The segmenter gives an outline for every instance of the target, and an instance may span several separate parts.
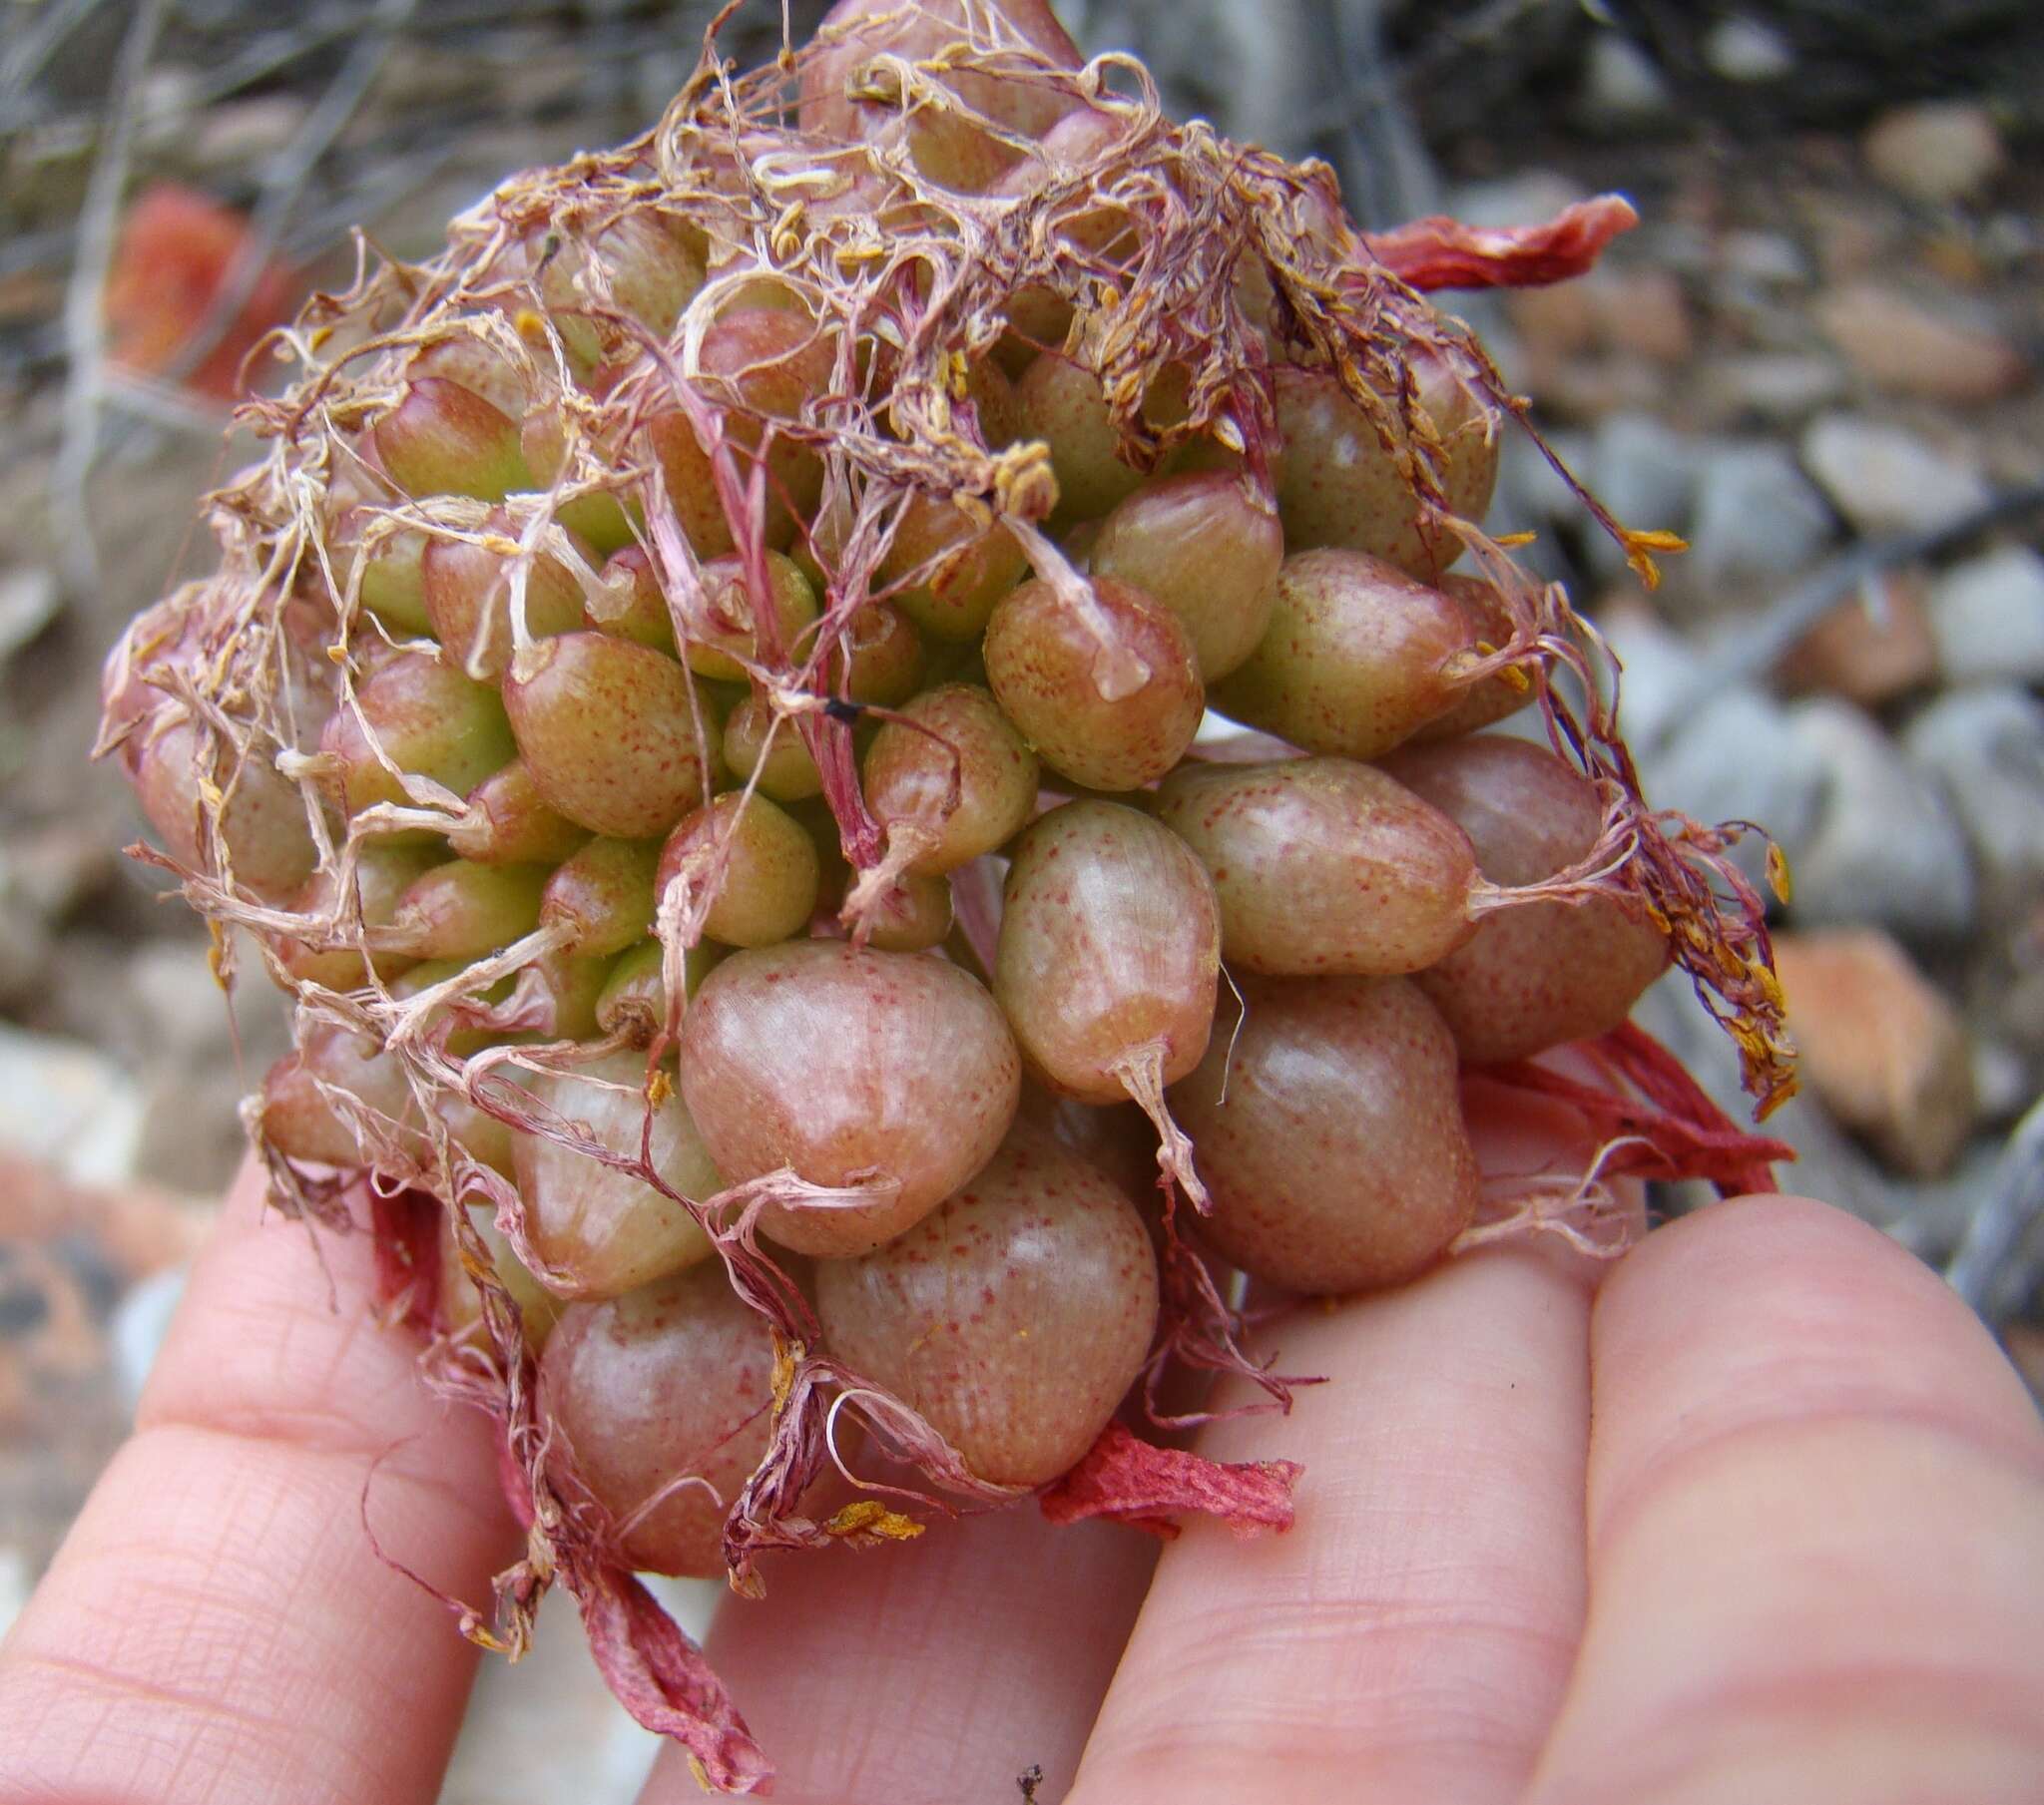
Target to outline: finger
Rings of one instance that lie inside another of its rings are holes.
[[[1285,1535],[1241,1545],[1215,1525],[1193,1525],[1168,1549],[1088,1749],[1071,1805],[1130,1805],[1191,1799],[1453,1799],[1475,1805],[1518,1797],[1565,1684],[1583,1608],[1582,1478],[1587,1438],[1588,1286],[1584,1269],[1529,1246],[1501,1246],[1455,1260],[1403,1291],[1326,1308],[1306,1305],[1276,1326],[1284,1371],[1324,1374],[1328,1383],[1300,1390],[1292,1415],[1240,1417],[1213,1426],[1200,1447],[1221,1460],[1288,1457],[1304,1462],[1295,1527]],[[1498,1101],[1487,1126],[1486,1165],[1521,1170],[1582,1128],[1568,1113]]]
[[[276,1801],[427,1801],[433,1797],[469,1684],[473,1656],[441,1604],[375,1557],[362,1525],[365,1504],[382,1547],[442,1587],[477,1598],[511,1551],[490,1441],[481,1420],[434,1404],[417,1381],[415,1340],[373,1320],[367,1236],[322,1236],[261,1210],[262,1177],[249,1166],[239,1179],[143,1398],[136,1435],[116,1456],[0,1654],[0,1767],[10,1791],[51,1804],[170,1799],[220,1805]]]
[[[731,1599],[721,1608],[708,1651],[776,1769],[775,1805],[942,1805],[1018,1798],[1016,1776],[1040,1765],[1046,1798],[1062,1798],[1148,1580],[1155,1545],[1137,1533],[1100,1524],[1054,1529],[1027,1507],[932,1527],[912,1546],[869,1553],[827,1552],[779,1562],[763,1601]],[[642,1805],[701,1799],[687,1764],[665,1750]]]
[[[1553,1805],[1811,1799],[2032,1799],[2044,1764],[2044,1443],[2026,1393],[1977,1322],[1933,1275],[1875,1231],[1817,1203],[1763,1196],[1715,1206],[1648,1239],[1607,1285],[1593,1323],[1594,1436],[1589,1467],[1590,1613],[1581,1658],[1532,1798]]]

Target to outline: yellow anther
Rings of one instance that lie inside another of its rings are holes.
[[[875,1500],[860,1500],[842,1507],[825,1526],[826,1533],[834,1537],[854,1535],[871,1535],[898,1541],[910,1540],[924,1534],[924,1526],[903,1514],[888,1509]]]

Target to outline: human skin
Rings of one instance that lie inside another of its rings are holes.
[[[1982,1328],[1935,1277],[1880,1234],[1819,1203],[1769,1195],[1732,1200],[1674,1223],[1607,1268],[1534,1244],[1486,1247],[1396,1292],[1295,1312],[1273,1327],[1287,1371],[1325,1374],[1288,1416],[1237,1416],[1203,1433],[1207,1454],[1304,1462],[1295,1528],[1252,1543],[1197,1521],[1168,1547],[1105,1525],[1055,1531],[1026,1511],[937,1525],[912,1551],[778,1561],[766,1599],[725,1609],[709,1651],[779,1770],[781,1805],[944,1805],[1013,1797],[1022,1770],[1042,1766],[1040,1798],[1075,1805],[1385,1799],[1565,1805],[2034,1799],[2044,1782],[2044,1438],[2028,1394]],[[372,1320],[364,1237],[325,1241],[259,1212],[260,1178],[245,1171],[146,1392],[137,1424],[0,1652],[0,1802],[431,1802],[458,1723],[474,1661],[442,1605],[376,1558],[366,1537],[444,1589],[475,1599],[518,1549],[480,1422],[441,1410],[415,1387],[412,1342]],[[1487,1168],[1523,1171],[1581,1150],[1564,1116],[1490,1096],[1472,1114]],[[671,1750],[648,1783],[647,1805],[703,1796]]]

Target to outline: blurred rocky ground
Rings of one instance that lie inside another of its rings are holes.
[[[1584,282],[1463,304],[1560,456],[1632,526],[1673,528],[1693,543],[1652,596],[1637,586],[1529,440],[1510,440],[1494,523],[1536,532],[1531,558],[1565,582],[1625,661],[1624,716],[1654,802],[1702,818],[1764,821],[1789,856],[1795,887],[1775,924],[1806,1090],[1774,1124],[1802,1155],[1785,1181],[1845,1203],[1948,1269],[2040,1382],[2035,1205],[2044,1176],[2044,190],[2041,50],[2024,4],[1977,0],[1869,9],[1820,0],[1679,5],[1670,0],[1067,0],[1060,9],[1089,48],[1141,48],[1176,102],[1243,136],[1329,157],[1368,224],[1444,210],[1483,224],[1524,224],[1591,192],[1625,191],[1644,221]],[[142,831],[123,784],[90,760],[99,659],[132,613],[209,556],[191,534],[194,496],[237,464],[220,404],[185,383],[79,370],[100,341],[95,286],[119,212],[147,181],[169,180],[255,218],[261,261],[308,280],[345,273],[344,226],[360,219],[400,254],[430,252],[444,219],[511,169],[626,136],[652,119],[689,69],[708,5],[335,0],[266,11],[233,0],[0,4],[0,1624],[44,1561],[123,1425],[178,1279],[241,1142],[235,1106],[287,1037],[261,985],[223,1002],[196,922],[118,849]],[[626,1797],[647,1750],[608,1707],[570,1629],[548,1671],[491,1676],[487,1722],[449,1778],[449,1799],[554,1799],[603,1766],[579,1797]],[[1674,979],[1650,996],[1644,1016],[1737,1109],[1730,1050]],[[770,45],[780,8],[753,0],[736,44]]]

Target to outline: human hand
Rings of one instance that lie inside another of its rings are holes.
[[[1036,1764],[1046,1805],[1357,1800],[1709,1802],[2035,1798],[2044,1772],[2044,1443],[2029,1398],[1981,1328],[1933,1276],[1875,1232],[1815,1203],[1749,1197],[1675,1223],[1602,1275],[1536,1246],[1487,1248],[1395,1294],[1296,1312],[1275,1328],[1289,1370],[1326,1374],[1287,1418],[1238,1417],[1207,1430],[1202,1449],[1226,1460],[1289,1456],[1307,1466],[1293,1531],[1248,1544],[1201,1522],[1163,1551],[1109,1526],[1054,1530],[1021,1511],[934,1527],[912,1553],[784,1561],[765,1600],[725,1611],[710,1651],[781,1774],[778,1800],[1001,1805]],[[260,1180],[245,1172],[145,1396],[135,1439],[119,1454],[0,1655],[0,1799],[75,1802],[430,1801],[460,1716],[473,1659],[435,1600],[373,1555],[362,1520],[365,1480],[378,1543],[442,1588],[475,1598],[517,1550],[482,1424],[440,1410],[416,1387],[411,1346],[370,1319],[364,1237],[322,1241],[259,1214]],[[1552,1122],[1489,1123],[1486,1157],[1516,1169]],[[681,1760],[663,1759],[648,1804],[701,1797]]]

